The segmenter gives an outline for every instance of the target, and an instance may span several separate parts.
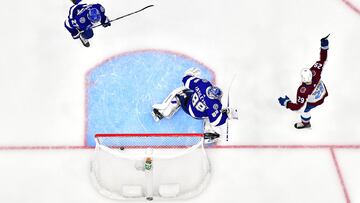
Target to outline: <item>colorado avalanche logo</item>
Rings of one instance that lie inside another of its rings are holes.
[[[317,74],[316,73],[315,71],[312,71],[312,75],[313,77]]]
[[[300,89],[300,93],[305,93],[306,91],[306,87],[301,87]]]

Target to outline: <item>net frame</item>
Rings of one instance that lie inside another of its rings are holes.
[[[154,194],[154,187],[152,170],[148,171],[145,171],[146,177],[146,191],[144,196],[140,197],[127,197],[117,194],[110,190],[102,187],[98,179],[96,169],[97,171],[96,156],[93,157],[91,164],[91,176],[95,186],[101,194],[109,198],[119,200],[127,200],[131,199],[138,200],[145,198],[148,200],[159,199],[187,199],[195,196],[201,193],[207,187],[211,174],[211,169],[209,161],[204,148],[204,141],[203,134],[195,133],[156,133],[154,134],[96,134],[95,137],[96,145],[95,150],[95,154],[101,151],[120,159],[135,160],[149,159],[158,161],[161,160],[169,160],[173,161],[192,154],[193,153],[201,154],[202,157],[201,164],[205,172],[203,176],[201,176],[201,183],[192,191],[172,197],[164,197]],[[155,145],[147,146],[143,145],[117,146],[108,146],[101,144],[100,139],[105,137],[117,139],[115,138],[133,137],[140,138],[138,137],[151,138],[173,138],[180,137],[195,138],[199,140],[196,144],[178,145],[166,146],[168,145]],[[130,154],[124,153],[125,149],[140,150],[140,153]],[[172,151],[170,154],[168,149],[175,149],[176,152]],[[157,152],[166,152],[164,153],[153,153],[153,150]]]

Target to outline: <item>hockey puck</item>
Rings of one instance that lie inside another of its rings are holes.
[[[125,148],[124,147],[120,147],[120,150],[124,150]]]

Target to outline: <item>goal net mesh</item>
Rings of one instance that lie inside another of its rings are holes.
[[[96,144],[95,152],[91,166],[91,174],[96,187],[100,193],[109,198],[121,200],[134,199],[184,199],[192,197],[200,193],[208,183],[210,175],[210,164],[206,155],[203,144],[203,134],[98,134],[95,136]]]

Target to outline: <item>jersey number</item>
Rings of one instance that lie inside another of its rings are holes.
[[[200,112],[204,112],[206,108],[205,104],[203,104],[200,100],[199,102],[199,98],[197,94],[195,94],[197,93],[193,94],[192,101],[192,106],[194,106],[196,110],[198,110]]]
[[[79,26],[76,20],[77,19],[73,19],[72,21],[71,19],[71,23],[73,27],[78,27]]]
[[[298,101],[297,99],[298,103],[304,103],[305,99],[302,97],[298,96]]]
[[[314,66],[315,68],[320,69],[321,69],[322,65],[321,63],[315,63]]]

